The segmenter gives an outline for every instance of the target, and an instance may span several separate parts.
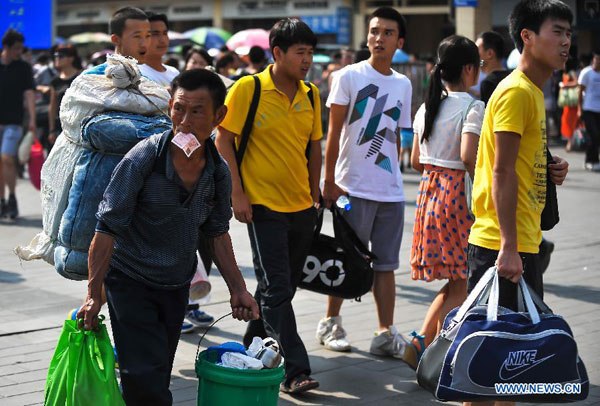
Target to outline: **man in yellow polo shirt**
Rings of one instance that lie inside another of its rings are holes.
[[[572,11],[560,0],[524,0],[516,5],[509,19],[511,36],[522,55],[519,66],[497,86],[487,105],[479,145],[473,190],[473,211],[476,219],[471,231],[468,250],[469,290],[473,288],[485,271],[496,263],[501,280],[500,305],[517,310],[517,283],[522,275],[533,290],[541,297],[543,293],[543,282],[537,254],[541,238],[541,214],[545,205],[547,173],[549,167],[551,182],[561,185],[568,171],[568,163],[557,156],[553,157],[555,163],[547,164],[544,96],[541,89],[555,69],[563,69],[568,58],[571,41]]]
[[[254,336],[273,336],[281,344],[286,363],[286,378],[281,389],[287,392],[297,393],[316,388],[319,382],[310,377],[311,370],[306,349],[298,334],[292,302],[312,240],[316,218],[316,205],[319,195],[319,182],[321,166],[321,127],[320,100],[317,88],[311,84],[314,108],[308,94],[310,89],[303,81],[311,65],[317,38],[306,24],[296,19],[279,20],[270,32],[270,46],[275,62],[258,75],[260,82],[260,99],[241,165],[241,178],[236,160],[233,141],[238,147],[255,88],[254,79],[250,76],[240,79],[231,89],[225,102],[229,111],[218,129],[217,147],[228,163],[232,174],[232,205],[236,219],[247,224],[253,255],[254,266],[258,284],[255,297],[261,308],[262,319],[249,323],[243,343],[248,346]],[[308,145],[310,158],[305,157]]]

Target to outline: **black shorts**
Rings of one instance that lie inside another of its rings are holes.
[[[489,249],[474,245],[468,243],[467,264],[469,274],[468,281],[468,293],[472,290],[480,279],[489,268],[494,266],[498,255],[498,251]],[[540,266],[539,258],[538,254],[526,253],[520,253],[523,264],[524,272],[523,276],[530,289],[534,291],[539,297],[543,299],[543,275]],[[514,311],[518,311],[518,285],[504,278],[500,278],[499,299],[499,305],[510,309]]]

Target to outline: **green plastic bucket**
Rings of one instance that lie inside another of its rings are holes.
[[[196,361],[195,369],[199,380],[197,402],[197,406],[277,406],[279,394],[279,386],[283,381],[285,372],[283,364],[274,369],[252,370],[243,370],[218,366],[214,363],[217,359],[217,351],[206,350],[200,353]]]

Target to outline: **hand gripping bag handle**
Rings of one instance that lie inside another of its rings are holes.
[[[492,283],[492,288],[491,290],[487,308],[487,321],[496,321],[498,314],[499,292],[499,276],[496,268],[494,266],[494,273]],[[525,307],[530,316],[533,324],[538,324],[540,321],[540,316],[530,294],[529,289],[522,276],[519,281],[519,289],[521,292],[525,303]]]
[[[490,289],[487,311],[487,321],[493,321],[497,320],[499,296],[499,278],[496,265],[487,270],[463,303],[453,319],[456,322],[460,322],[466,314],[479,300],[486,291],[486,287]],[[551,313],[551,311],[538,296],[532,296],[526,283],[522,277],[519,282],[519,289],[525,302],[525,307],[531,318],[533,324],[539,323],[540,319],[539,313],[535,305],[538,304],[544,313]]]

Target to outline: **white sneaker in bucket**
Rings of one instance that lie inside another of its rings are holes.
[[[403,358],[406,346],[409,342],[396,330],[395,326],[390,326],[389,329],[381,332],[376,332],[374,337],[371,342],[370,353],[379,356],[390,356],[401,359]]]
[[[342,326],[342,320],[340,315],[328,318],[324,318],[319,321],[316,332],[316,338],[325,348],[333,351],[342,352],[350,351],[351,347],[349,342],[346,338],[346,333]]]

